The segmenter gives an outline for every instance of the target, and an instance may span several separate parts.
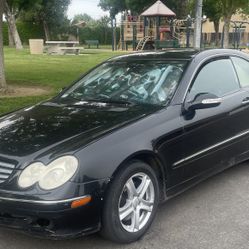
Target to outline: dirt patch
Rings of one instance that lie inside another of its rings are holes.
[[[47,95],[51,93],[51,89],[43,87],[33,86],[20,86],[12,85],[7,88],[9,89],[1,90],[0,91],[0,98],[21,97],[36,96]]]

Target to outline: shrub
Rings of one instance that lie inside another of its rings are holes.
[[[44,32],[41,26],[30,22],[17,22],[17,28],[21,39],[24,45],[26,45],[29,43],[29,39],[44,39]],[[6,21],[3,26],[3,37],[4,45],[8,45],[9,44],[8,33],[8,27]]]

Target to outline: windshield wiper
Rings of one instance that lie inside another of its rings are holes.
[[[106,103],[116,104],[129,105],[134,105],[134,102],[128,101],[129,100],[124,100],[110,99],[104,99],[106,100],[102,100]]]

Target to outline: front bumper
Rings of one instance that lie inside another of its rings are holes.
[[[7,200],[7,198],[0,198],[0,226],[17,230],[41,237],[48,237],[54,239],[63,239],[82,236],[88,234],[96,232],[100,229],[100,203],[96,203],[94,200],[86,205],[78,208],[72,209],[71,207],[72,199],[66,200],[42,202],[36,201],[37,202],[32,201],[30,202],[22,200],[14,200],[16,199]]]
[[[48,237],[54,239],[62,239],[82,236],[88,234],[96,232],[100,229],[100,203],[96,203],[96,199],[86,205],[78,208],[72,209],[71,206],[72,201],[83,197],[57,201],[37,201],[19,200],[7,198],[0,198],[0,226],[17,230],[41,237]]]
[[[0,226],[17,230],[39,237],[45,237],[53,239],[63,239],[82,236],[96,232],[100,229],[101,215],[103,203],[103,195],[106,186],[109,180],[96,181],[88,184],[76,184],[70,183],[67,189],[77,194],[75,198],[59,198],[59,200],[54,200],[56,195],[51,192],[54,196],[53,200],[44,196],[40,199],[31,199],[32,195],[25,195],[19,196],[15,193],[9,193],[0,192]],[[87,196],[91,196],[91,201],[87,204],[83,206],[75,208],[71,207],[73,201],[79,200]],[[64,193],[63,188],[57,193]],[[37,195],[33,194],[33,198]]]

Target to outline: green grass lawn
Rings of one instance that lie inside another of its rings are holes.
[[[51,95],[47,96],[26,97],[10,98],[0,98],[0,114],[4,113],[39,102],[54,95],[62,88],[70,84],[74,80],[76,79],[85,72],[103,61],[111,57],[122,54],[121,52],[115,52],[91,49],[89,50],[86,49],[82,55],[78,56],[71,55],[61,56],[35,55],[30,55],[29,50],[17,51],[14,49],[5,48],[5,63],[6,77],[9,85],[20,85],[46,87],[51,89]]]

